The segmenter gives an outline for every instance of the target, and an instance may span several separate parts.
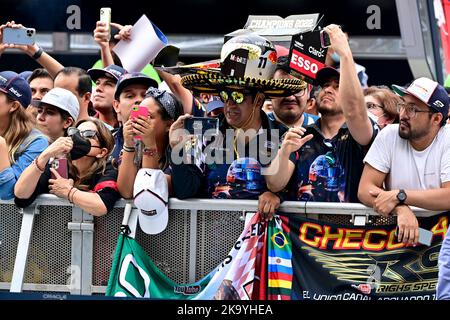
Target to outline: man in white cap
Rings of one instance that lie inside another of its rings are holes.
[[[376,139],[364,159],[365,166],[359,186],[358,195],[362,203],[373,208],[378,213],[385,216],[396,214],[398,227],[398,241],[411,244],[419,242],[419,222],[410,207],[414,206],[433,211],[444,211],[450,209],[450,204],[448,200],[450,195],[450,130],[444,126],[449,112],[450,100],[445,89],[436,82],[424,77],[416,79],[407,89],[397,86],[392,87],[395,92],[403,98],[397,106],[400,118],[400,123],[391,125],[382,130],[380,134]]]
[[[38,111],[37,118],[37,125],[44,134],[48,136],[50,144],[60,137],[66,136],[67,128],[73,125],[78,119],[80,108],[79,103],[75,95],[71,92],[62,88],[53,88],[44,96],[37,107]]]

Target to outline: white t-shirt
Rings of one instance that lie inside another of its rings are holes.
[[[450,181],[450,128],[445,127],[441,128],[432,143],[424,151],[417,151],[410,145],[409,141],[401,138],[398,133],[399,128],[399,124],[393,124],[384,128],[377,136],[364,159],[364,163],[368,163],[374,168],[384,173],[387,173],[386,190],[399,189],[422,190],[440,188],[443,182]]]

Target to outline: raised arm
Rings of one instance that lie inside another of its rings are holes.
[[[193,97],[192,92],[182,86],[180,82],[182,78],[178,75],[173,75],[169,73],[159,70],[157,71],[162,80],[165,81],[168,86],[172,92],[176,97],[182,104],[183,108],[183,112],[188,114],[192,114]]]
[[[24,45],[8,44],[4,44],[5,48],[9,48],[18,49],[24,52],[31,57],[35,59],[37,63],[38,63],[49,72],[50,75],[54,78],[59,71],[65,67],[46,52],[44,52],[36,43],[32,45]],[[22,24],[17,24],[13,21],[6,23],[5,27],[16,28],[24,28]]]
[[[364,146],[369,144],[373,136],[373,127],[369,119],[365,105],[363,93],[360,82],[357,75],[354,61],[347,37],[339,26],[333,24],[325,27],[325,31],[330,35],[331,46],[340,57],[340,74],[339,89],[340,99],[346,122],[352,136],[359,144]]]

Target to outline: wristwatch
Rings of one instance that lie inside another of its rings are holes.
[[[40,58],[43,52],[43,49],[40,47],[38,47],[38,49],[32,57],[32,58],[36,60]]]
[[[397,197],[397,198],[399,202],[399,204],[404,204],[404,202],[405,202],[407,198],[407,194],[406,194],[404,189],[400,189],[396,197]]]

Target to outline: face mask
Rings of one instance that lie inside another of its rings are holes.
[[[380,118],[369,111],[367,113],[370,119],[371,119],[376,123],[378,124],[379,119]]]
[[[340,63],[340,56],[335,52],[331,55],[331,59],[336,63]]]
[[[70,150],[70,155],[72,160],[76,160],[81,158],[89,153],[91,149],[91,144],[89,140],[85,139],[81,136],[79,132],[78,132],[71,136],[71,138],[73,141],[73,147],[71,151]]]

